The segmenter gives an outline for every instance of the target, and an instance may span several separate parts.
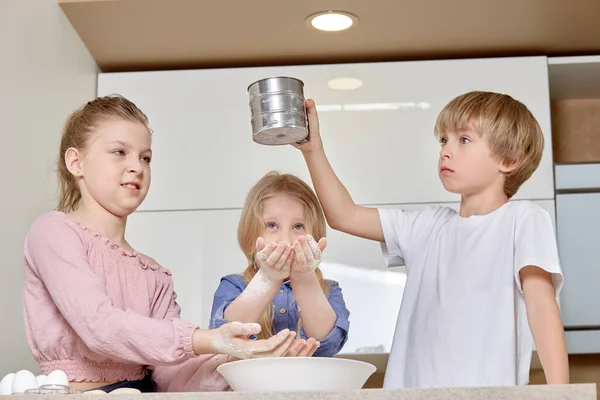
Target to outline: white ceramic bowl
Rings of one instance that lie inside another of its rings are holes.
[[[282,357],[280,358],[263,358],[235,361],[220,365],[217,369],[222,375],[234,391],[258,392],[263,391],[298,391],[321,390],[348,390],[361,389],[369,377],[376,371],[376,367],[371,364],[365,362],[347,359],[335,358],[307,357]]]

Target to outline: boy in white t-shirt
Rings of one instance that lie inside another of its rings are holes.
[[[327,160],[319,133],[317,112],[313,101],[307,100],[311,142],[295,145],[302,151],[328,222],[332,228],[353,235],[381,242],[387,266],[406,265],[407,279],[384,383],[385,388],[412,387],[506,386],[527,384],[534,340],[548,384],[569,383],[568,361],[563,327],[556,298],[563,282],[553,227],[549,213],[534,203],[527,201],[508,201],[532,174],[540,163],[544,141],[540,126],[526,106],[507,95],[487,92],[471,92],[454,98],[441,112],[436,122],[435,133],[441,144],[438,170],[444,189],[461,195],[460,212],[444,206],[427,206],[417,211],[363,207],[355,204]]]

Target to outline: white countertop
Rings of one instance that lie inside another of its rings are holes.
[[[121,400],[197,400],[328,400],[483,400],[593,400],[597,399],[596,384],[578,384],[576,385],[561,385],[555,386],[537,385],[514,387],[492,388],[463,388],[441,389],[396,389],[392,390],[376,389],[345,391],[278,392],[253,393],[245,392],[163,393],[127,394],[112,395]],[[90,395],[78,394],[51,396],[52,400],[91,400]],[[22,400],[39,400],[42,395],[12,395],[6,397],[7,399]]]

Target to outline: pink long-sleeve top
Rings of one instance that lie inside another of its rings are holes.
[[[28,344],[44,375],[56,369],[63,370],[71,381],[108,382],[143,379],[146,365],[154,370],[155,380],[161,387],[176,391],[184,387],[190,390],[203,390],[203,385],[209,390],[224,390],[228,386],[215,370],[220,363],[228,361],[226,356],[212,355],[196,357],[192,347],[193,332],[197,327],[180,319],[180,308],[177,302],[171,273],[152,260],[136,252],[124,249],[102,235],[94,232],[64,213],[55,211],[44,214],[35,221],[27,235],[24,246],[25,260],[24,319]],[[181,381],[179,385],[173,385],[172,378],[176,373],[211,380],[204,382]]]

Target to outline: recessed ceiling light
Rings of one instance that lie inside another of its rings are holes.
[[[338,90],[354,90],[359,88],[364,84],[360,79],[348,77],[342,77],[338,78],[332,79],[328,81],[328,85],[331,89]]]
[[[309,16],[305,21],[306,25],[322,31],[333,32],[346,30],[358,23],[358,19],[356,16],[346,12],[338,11],[327,11],[325,12],[320,12]]]

